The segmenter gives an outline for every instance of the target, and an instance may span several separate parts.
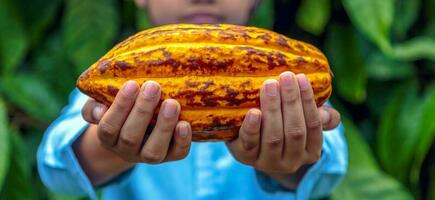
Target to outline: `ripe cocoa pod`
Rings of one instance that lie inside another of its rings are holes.
[[[150,79],[156,81],[161,85],[161,100],[171,98],[178,100],[181,105],[180,120],[185,120],[191,123],[193,134],[193,141],[227,140],[237,137],[240,126],[246,113],[250,108],[259,107],[259,90],[263,82],[267,79],[278,79],[278,75],[285,71],[289,71],[306,74],[313,88],[315,100],[318,106],[322,105],[330,96],[332,89],[331,84],[332,74],[327,60],[320,50],[311,45],[291,39],[277,33],[259,28],[230,25],[205,25],[179,24],[159,27],[146,30],[132,36],[117,45],[82,74],[77,81],[78,88],[84,93],[109,106],[113,101],[115,96],[124,83],[128,80],[135,80],[139,85]]]

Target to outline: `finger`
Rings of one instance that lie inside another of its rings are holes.
[[[184,158],[188,155],[190,149],[191,143],[192,133],[191,128],[189,123],[185,121],[181,121],[177,123],[175,134],[173,136],[172,143],[168,153],[165,159],[165,161],[171,161],[180,160]]]
[[[232,153],[236,158],[236,159],[245,164],[252,165],[256,160],[258,156],[258,151],[260,147],[260,139],[261,117],[261,111],[255,108],[249,110],[239,130],[239,134],[237,138],[231,141],[227,142],[228,147]]]
[[[261,112],[263,116],[262,121],[261,143],[259,156],[258,161],[259,168],[265,168],[271,164],[271,162],[275,162],[281,160],[284,142],[283,128],[282,121],[281,104],[281,100],[279,86],[277,80],[269,79],[264,82],[263,86],[260,91],[260,98]]]
[[[89,98],[85,104],[82,109],[82,115],[84,119],[88,122],[92,124],[98,124],[100,120],[104,114],[107,110],[107,106],[98,102],[94,99],[93,98]]]
[[[143,142],[145,133],[154,115],[155,109],[159,102],[160,98],[160,87],[158,83],[153,81],[148,81],[142,85],[141,91],[138,95],[136,99],[135,103],[122,128],[120,134],[119,138],[117,142],[117,148],[119,152],[125,155],[129,155],[134,157],[138,156],[141,146]]]
[[[161,110],[158,116],[156,125],[154,129],[143,147],[141,151],[141,157],[144,162],[153,164],[162,162],[166,156],[176,124],[177,124],[179,115],[180,107],[179,103],[173,99],[166,99],[162,104]]]
[[[298,74],[297,77],[301,93],[301,97],[303,108],[303,112],[307,131],[307,135],[306,150],[309,156],[307,162],[312,163],[316,161],[320,158],[320,154],[322,146],[323,139],[322,138],[322,124],[318,110],[316,104],[314,100],[314,96],[312,88],[310,82],[304,74]]]
[[[285,72],[280,75],[281,92],[282,102],[284,131],[285,137],[284,157],[289,158],[293,160],[300,160],[305,153],[306,133],[305,123],[304,116],[301,99],[301,93],[299,87],[298,81],[294,73],[290,72]]]
[[[97,130],[99,139],[105,147],[110,147],[116,144],[116,140],[118,139],[118,135],[131,109],[132,108],[138,92],[138,84],[134,81],[127,81],[122,88],[117,94],[113,103],[109,108],[106,113],[100,121]]]
[[[340,120],[340,115],[338,111],[328,106],[323,106],[319,108],[320,115],[322,120],[322,124],[323,130],[331,130],[335,128],[339,125],[341,118]]]

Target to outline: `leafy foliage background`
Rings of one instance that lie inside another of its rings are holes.
[[[334,72],[334,91],[331,102],[341,112],[349,149],[349,172],[329,199],[435,199],[435,43],[435,0],[264,0],[250,24],[275,30],[294,38],[315,44],[327,54]],[[36,170],[36,151],[44,131],[66,103],[68,95],[74,87],[76,79],[80,73],[118,42],[137,31],[151,26],[144,11],[137,9],[132,1],[122,0],[0,0],[0,199],[74,199],[49,192],[41,183]]]

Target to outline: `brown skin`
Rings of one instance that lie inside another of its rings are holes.
[[[191,131],[190,124],[184,121],[179,121],[180,105],[176,100],[170,99],[165,100],[158,116],[157,123],[150,136],[145,139],[145,132],[149,124],[160,97],[160,87],[157,82],[149,81],[140,86],[132,81],[128,81],[117,95],[112,105],[108,108],[92,99],[88,100],[82,110],[83,118],[91,124],[84,134],[74,144],[74,149],[84,170],[94,185],[100,185],[106,182],[132,167],[137,163],[155,164],[183,159],[187,156],[191,142]],[[261,108],[249,110],[241,127],[238,138],[226,144],[236,159],[241,162],[265,173],[279,181],[283,186],[294,190],[310,164],[315,163],[320,157],[322,146],[322,130],[329,130],[334,128],[340,123],[340,115],[336,110],[325,106],[317,108],[313,98],[313,92],[305,76],[301,74],[295,75],[290,72],[283,72],[278,80],[266,80],[260,90]],[[253,0],[136,0],[137,5],[148,9],[152,19],[156,25],[185,22],[194,23],[211,22],[239,24],[245,24],[252,9],[257,3]]]

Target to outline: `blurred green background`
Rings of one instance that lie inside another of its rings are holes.
[[[334,90],[331,102],[341,112],[349,149],[349,171],[341,184],[329,199],[337,200],[368,199],[435,199],[435,31],[435,0],[264,0],[250,25],[273,29],[288,36],[314,44],[326,53],[334,72]],[[65,104],[79,74],[118,42],[130,35],[149,26],[145,13],[137,9],[132,1],[122,0],[0,0],[0,182],[0,199],[76,199],[51,193],[41,184],[35,165],[37,147],[47,126],[54,120]]]

